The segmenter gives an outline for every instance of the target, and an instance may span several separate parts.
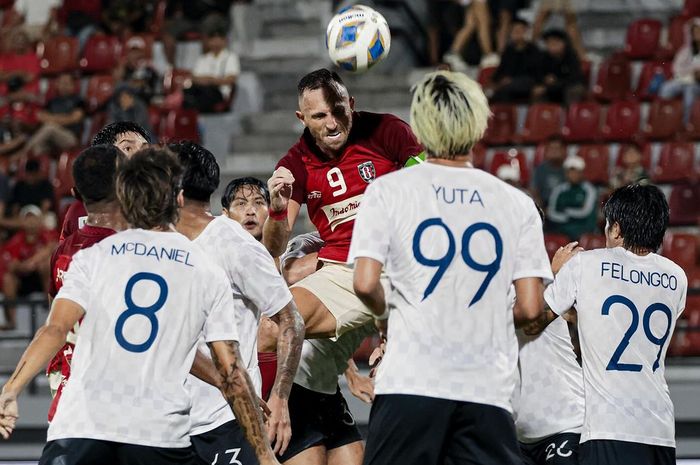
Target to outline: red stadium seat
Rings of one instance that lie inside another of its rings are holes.
[[[79,61],[78,62],[79,44],[77,38],[65,36],[57,36],[51,38],[51,40],[39,44],[37,48],[37,52],[40,59],[41,72],[45,75],[53,75],[68,71],[73,71],[78,69]]]
[[[688,123],[686,127],[687,136],[693,140],[700,140],[700,99],[697,99],[694,103],[691,111]]]
[[[685,26],[690,17],[683,15],[676,15],[669,22],[667,40],[665,47],[666,53],[669,58],[673,57],[680,48],[684,45],[685,39]]]
[[[604,235],[600,234],[584,233],[579,240],[579,245],[586,250],[598,249],[606,247],[606,239]]]
[[[529,107],[524,127],[522,132],[519,136],[523,142],[532,144],[540,142],[552,136],[561,132],[563,113],[562,107],[556,104],[542,103],[536,103]]]
[[[200,138],[198,127],[198,114],[195,110],[181,109],[170,111],[166,116],[162,130],[162,137],[168,142],[182,140],[190,140],[195,142],[199,142]]]
[[[602,131],[603,136],[606,141],[630,142],[638,135],[639,131],[641,115],[639,102],[634,101],[615,101],[608,109]]]
[[[113,76],[109,75],[96,75],[91,77],[88,81],[86,96],[88,111],[93,112],[103,109],[103,107],[113,95],[115,84]]]
[[[494,153],[491,162],[489,171],[496,176],[497,171],[500,166],[508,164],[520,170],[520,180],[521,184],[526,186],[529,185],[530,171],[526,157],[522,152],[512,149],[506,152],[498,152]]]
[[[670,259],[684,269],[690,269],[696,267],[698,255],[698,247],[697,238],[694,234],[672,233],[667,233],[664,239],[662,253],[666,257]]]
[[[652,102],[644,129],[645,136],[653,140],[667,140],[675,136],[681,131],[678,129],[683,127],[683,106],[681,100],[664,100],[660,99]]]
[[[657,85],[654,94],[650,92],[651,87],[659,77],[662,77],[664,81],[672,78],[672,66],[670,61],[665,61],[663,62],[645,62],[642,67],[637,87],[634,93],[634,97],[644,100],[650,100],[655,97],[658,92],[660,85]]]
[[[479,74],[477,79],[480,85],[484,88],[488,87],[492,84],[491,79],[497,68],[498,67],[492,66],[494,67],[485,67],[480,70]]]
[[[473,164],[475,168],[483,169],[485,168],[485,164],[487,153],[487,149],[485,145],[481,143],[479,143],[473,147],[472,152]]]
[[[597,81],[593,88],[593,94],[599,100],[609,102],[607,101],[622,100],[628,98],[630,93],[631,69],[629,61],[614,57],[602,63],[599,68],[597,77]]]
[[[571,104],[568,109],[567,113],[566,122],[562,130],[562,135],[567,142],[594,142],[600,139],[601,106],[595,102],[581,102]]]
[[[72,166],[73,162],[77,157],[81,151],[74,151],[72,152],[64,152],[59,157],[56,169],[56,173],[53,180],[54,192],[58,204],[63,197],[71,196],[71,188],[74,187],[74,182],[72,174]]]
[[[689,179],[694,172],[695,152],[695,148],[694,143],[672,142],[666,144],[662,147],[658,164],[651,173],[652,180],[657,183],[666,183],[681,182]]]
[[[687,329],[685,336],[682,353],[687,356],[695,356],[700,355],[700,294],[694,294],[696,293],[687,295],[686,304],[686,308],[683,314],[687,322]]]
[[[163,114],[159,108],[153,106],[149,106],[148,110],[149,116],[149,122],[153,131],[156,137],[160,136],[163,117]]]
[[[545,233],[544,236],[545,245],[550,261],[559,248],[571,242],[568,236],[560,234],[550,233]]]
[[[700,16],[700,0],[685,0],[684,5],[683,11],[683,15],[691,17]]]
[[[689,184],[676,185],[672,188],[669,201],[670,213],[670,225],[697,225],[700,220],[700,184],[696,183],[687,183]]]
[[[585,160],[586,164],[584,172],[587,180],[595,184],[607,185],[609,181],[609,164],[610,160],[609,147],[606,145],[581,145],[578,150],[578,155]]]
[[[80,60],[80,66],[83,71],[89,73],[103,73],[110,72],[117,66],[118,60],[121,55],[121,43],[117,37],[99,34],[95,34],[90,37],[85,45],[82,58]]]
[[[43,98],[44,102],[47,102],[53,98],[57,96],[57,79],[49,79],[47,82],[47,87]],[[75,92],[79,92],[79,86],[76,80],[74,90]]]
[[[688,279],[688,289],[700,290],[700,266],[696,265],[695,267],[689,269],[685,269],[686,274]]]
[[[490,106],[493,115],[489,122],[488,127],[483,139],[484,142],[489,145],[504,145],[509,143],[513,140],[516,133],[517,125],[517,109],[514,105],[502,104],[495,104]]]
[[[627,29],[625,51],[626,55],[631,59],[647,59],[653,56],[658,51],[660,37],[662,29],[662,23],[656,19],[639,19],[631,23]]]
[[[192,84],[192,73],[190,70],[180,69],[173,69],[165,73],[163,84],[163,90],[166,95],[179,90],[190,87]]]
[[[647,172],[651,171],[652,151],[651,145],[647,143],[642,145],[642,158],[641,162],[643,166]],[[618,147],[616,159],[616,166],[622,166],[622,155],[624,151],[630,145],[624,144]]]
[[[106,112],[102,111],[103,112],[97,112],[93,114],[90,123],[90,129],[88,142],[92,141],[92,140],[99,130],[101,130],[106,124],[107,120],[107,116]]]

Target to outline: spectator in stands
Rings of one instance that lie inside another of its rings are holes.
[[[25,168],[25,173],[22,179],[16,182],[12,190],[11,201],[10,216],[17,217],[21,209],[28,205],[34,205],[39,206],[40,210],[43,215],[48,216],[51,211],[54,199],[54,192],[52,184],[41,172],[39,160],[29,158],[26,163]]]
[[[9,36],[9,53],[5,55],[0,55],[0,83],[7,91],[8,97],[15,101],[36,101],[39,91],[39,84],[40,62],[33,48],[28,35],[21,29],[14,29]]]
[[[5,330],[16,329],[16,313],[17,297],[26,296],[34,292],[48,293],[48,287],[50,270],[49,263],[50,256],[57,243],[57,236],[55,230],[46,229],[41,220],[41,209],[35,205],[26,205],[19,213],[21,218],[25,220],[26,228],[15,233],[2,248],[2,260],[5,264],[2,285],[2,291],[5,297],[4,304],[5,324],[0,329]],[[29,221],[30,217],[34,221]]]
[[[537,204],[546,209],[551,193],[555,187],[564,182],[566,178],[563,166],[563,163],[566,157],[566,147],[563,140],[560,136],[552,136],[547,142],[544,151],[544,160],[535,168],[532,180],[531,189]]]
[[[510,33],[510,40],[501,57],[501,62],[492,77],[494,91],[493,102],[512,102],[520,100],[529,99],[532,94],[532,90],[539,78],[541,53],[537,47],[528,39],[529,25],[525,20],[515,18]]]
[[[11,10],[5,13],[10,16],[6,20],[5,27],[9,30],[19,26],[28,36],[32,42],[39,41],[53,33],[58,32],[59,27],[58,18],[58,11],[62,4],[62,0],[15,0]]]
[[[552,232],[563,234],[567,236],[572,240],[577,240],[585,233],[595,233],[597,228],[597,209],[598,193],[595,187],[584,178],[585,161],[577,155],[566,159],[563,165],[566,175],[566,181],[554,188],[551,194],[547,210],[548,229]]]
[[[147,31],[148,21],[152,17],[155,10],[155,3],[150,0],[103,0],[102,21],[104,27],[108,33],[119,37],[123,39],[134,33],[142,33]]]
[[[127,85],[121,85],[116,89],[108,107],[107,114],[107,122],[111,123],[123,121],[128,121],[136,123],[150,133],[152,133],[152,129],[150,125],[148,110],[147,106],[137,94],[136,90]]]
[[[673,70],[674,78],[664,83],[660,89],[659,96],[665,99],[671,99],[682,95],[684,107],[684,123],[688,122],[693,104],[697,96],[700,95],[700,18],[694,18],[686,24],[685,37],[685,43],[679,50],[676,55],[673,62]]]
[[[228,14],[233,0],[167,0],[166,19],[162,39],[167,61],[174,67],[177,40],[183,38],[189,33],[206,34],[214,29],[228,30]]]
[[[127,51],[124,57],[113,73],[116,82],[122,82],[127,84],[131,87],[136,90],[140,98],[146,103],[150,103],[151,99],[156,94],[160,77],[147,56],[146,43],[142,37],[135,36],[129,39],[125,44]]]
[[[523,187],[521,177],[521,173],[519,168],[510,164],[504,164],[499,167],[496,171],[496,176],[503,181],[519,189],[523,190]]]
[[[203,112],[214,112],[218,104],[229,100],[232,95],[240,70],[240,63],[237,55],[226,48],[226,31],[222,29],[213,29],[205,38],[207,53],[203,55],[197,60],[193,73],[192,86],[184,91],[184,107],[193,108]]]
[[[427,0],[428,16],[428,42],[429,64],[432,66],[439,66],[443,55],[449,48],[457,34],[461,29],[464,17],[463,6],[452,0]],[[337,11],[337,4],[333,11]]]
[[[38,155],[50,154],[54,155],[63,151],[74,147],[79,144],[85,119],[84,101],[79,93],[79,87],[71,74],[63,73],[57,79],[56,83],[57,95],[49,100],[44,109],[37,112],[37,118],[41,125],[39,129],[32,135],[20,152],[23,155],[31,154]]]
[[[620,187],[638,182],[649,177],[642,163],[642,158],[643,147],[637,144],[631,144],[621,149],[620,158],[620,165],[615,167],[609,183],[610,190],[614,190]]]
[[[580,100],[584,97],[586,90],[584,83],[584,78],[580,62],[570,43],[566,33],[560,30],[550,30],[544,34],[545,50],[542,57],[541,68],[541,82],[533,88],[533,100],[538,101],[545,101],[569,104]]]
[[[487,2],[487,0],[460,0],[460,3],[464,4],[464,24],[455,37],[449,51],[444,55],[443,60],[455,71],[465,72],[468,68],[461,55],[464,48],[468,43],[475,31],[476,32],[483,56],[481,63],[482,67],[494,66],[498,64],[499,58],[494,49],[491,38],[491,16]]]
[[[535,18],[533,28],[533,41],[539,40],[546,22],[554,13],[563,16],[565,24],[566,31],[571,40],[573,48],[578,56],[579,60],[585,60],[586,55],[577,21],[576,13],[574,9],[572,0],[541,0]]]
[[[517,13],[520,8],[527,6],[528,0],[497,0],[490,2],[496,5],[495,12],[492,6],[492,10],[497,19],[497,29],[496,34],[497,52],[500,56],[507,46],[513,23],[516,18]]]
[[[11,118],[9,111],[0,120],[0,156],[9,156],[17,153],[28,139],[28,134],[23,129],[22,123],[12,118]]]

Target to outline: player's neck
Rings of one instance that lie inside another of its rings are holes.
[[[186,200],[184,206],[180,209],[179,218],[176,229],[191,240],[193,240],[201,234],[201,233],[214,218],[211,211],[209,202],[199,202]]]
[[[123,216],[119,205],[115,202],[109,204],[103,205],[97,208],[91,206],[86,208],[88,211],[86,225],[96,227],[111,229],[115,231],[122,231],[128,227],[127,223]]]
[[[450,159],[430,157],[426,158],[426,162],[450,167],[461,168],[473,168],[472,157],[471,153],[466,155],[457,155]]]

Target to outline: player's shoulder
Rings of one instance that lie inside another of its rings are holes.
[[[220,215],[213,219],[207,226],[200,236],[194,241],[200,243],[206,241],[214,240],[220,242],[224,242],[233,241],[234,244],[239,244],[242,242],[250,244],[254,243],[258,243],[251,234],[246,231],[238,222],[223,215]]]

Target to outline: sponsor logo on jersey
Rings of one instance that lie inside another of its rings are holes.
[[[365,182],[369,183],[373,181],[376,177],[376,172],[375,167],[372,161],[368,161],[362,163],[358,165],[358,170],[361,177]]]
[[[363,194],[361,194],[323,207],[321,207],[328,220],[332,232],[340,224],[354,220],[360,205]]]
[[[313,191],[308,194],[307,195],[307,199],[311,200],[314,199],[321,199],[322,195],[320,191]]]

